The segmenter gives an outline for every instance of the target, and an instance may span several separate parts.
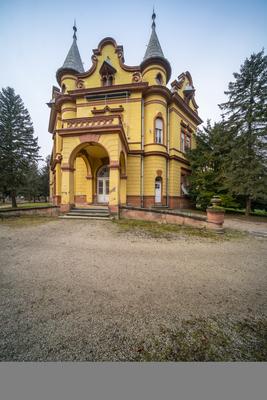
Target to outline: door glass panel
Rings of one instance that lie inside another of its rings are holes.
[[[98,192],[100,195],[103,194],[103,180],[99,180],[98,183]]]
[[[106,195],[110,194],[109,193],[109,180],[106,180],[105,184],[106,182]]]

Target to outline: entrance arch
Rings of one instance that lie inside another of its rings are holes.
[[[108,165],[105,165],[100,168],[99,169],[97,173],[97,202],[103,204],[108,204],[109,202],[109,169]]]

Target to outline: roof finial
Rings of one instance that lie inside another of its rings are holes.
[[[74,30],[73,39],[77,40],[76,31],[77,33],[76,21],[74,18],[73,32]]]
[[[154,6],[153,8],[152,19],[153,23],[152,21],[152,29],[155,29],[156,24],[155,23],[156,15],[154,10]]]

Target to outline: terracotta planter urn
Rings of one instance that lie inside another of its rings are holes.
[[[224,211],[223,207],[220,207],[221,200],[219,196],[214,196],[211,200],[212,206],[207,208],[206,213],[207,211],[207,217],[208,227],[211,229],[215,230],[219,233],[223,232],[222,226],[223,227],[225,211]]]
[[[206,210],[207,212],[207,218],[208,222],[215,223],[213,224],[223,225],[224,221],[224,218],[225,212],[223,209],[219,209],[214,207],[210,207]]]

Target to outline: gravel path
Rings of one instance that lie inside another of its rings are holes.
[[[179,236],[171,238],[153,238],[140,234],[121,231],[120,227],[111,222],[97,221],[57,220],[39,224],[21,226],[0,224],[0,319],[1,323],[0,350],[0,359],[25,361],[48,360],[132,360],[138,350],[138,343],[153,332],[157,332],[162,325],[171,327],[182,318],[187,318],[229,314],[240,317],[266,315],[267,283],[266,263],[267,253],[265,238],[247,237],[228,241]]]
[[[256,236],[256,235],[260,236],[267,237],[267,222],[259,221],[255,221],[243,220],[239,218],[234,218],[236,217],[226,215],[226,217],[224,223],[224,227],[227,228],[239,230],[241,231],[248,232]]]

